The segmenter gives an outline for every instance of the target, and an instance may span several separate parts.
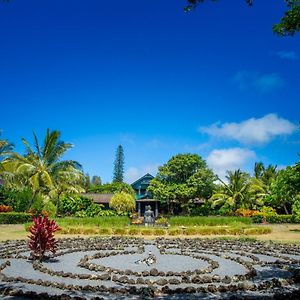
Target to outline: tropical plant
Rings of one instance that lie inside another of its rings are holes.
[[[68,149],[72,148],[72,144],[63,142],[59,139],[61,135],[59,131],[51,131],[48,129],[42,146],[41,147],[35,132],[34,135],[34,149],[30,146],[26,139],[23,138],[22,141],[26,148],[26,154],[23,156],[17,153],[13,153],[7,164],[10,165],[12,173],[17,176],[19,175],[26,178],[26,184],[31,187],[34,196],[38,193],[49,195],[57,200],[57,206],[61,195],[68,193],[78,193],[84,191],[80,184],[83,174],[81,170],[81,166],[78,162],[71,160],[61,160],[62,156]]]
[[[6,139],[2,139],[1,136],[1,129],[0,131],[0,161],[4,158],[11,154],[13,150],[14,146],[12,143],[11,143]]]
[[[222,185],[219,189],[219,191],[214,194],[211,198],[212,202],[212,208],[220,207],[226,205],[230,207],[234,211],[239,208],[243,207],[248,208],[249,204],[249,185],[250,187],[249,180],[249,176],[247,173],[243,172],[239,169],[234,171],[227,171],[226,179],[227,183],[220,179]]]
[[[127,212],[129,213],[134,211],[136,206],[135,199],[131,194],[126,193],[122,191],[123,192],[116,193],[112,198],[109,203],[110,208],[115,210],[118,212]]]
[[[44,260],[46,252],[50,252],[55,253],[57,248],[58,241],[55,240],[54,236],[54,232],[61,230],[54,220],[49,220],[47,216],[40,216],[33,218],[33,224],[30,228],[31,235],[29,237],[29,242],[28,244],[31,251],[31,256],[33,259]]]

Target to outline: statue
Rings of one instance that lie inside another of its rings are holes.
[[[144,221],[145,225],[154,224],[155,219],[154,214],[155,213],[151,210],[151,206],[149,205],[145,207]]]

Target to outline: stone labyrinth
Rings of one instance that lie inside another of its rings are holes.
[[[26,241],[8,241],[0,244],[0,296],[5,299],[24,299],[28,298],[47,299],[147,299],[155,298],[164,299],[300,299],[300,246],[232,240],[196,239],[169,239],[159,238],[155,240],[148,240],[133,238],[113,238],[69,239],[61,239],[59,243],[59,250],[54,257],[42,262],[30,261]]]

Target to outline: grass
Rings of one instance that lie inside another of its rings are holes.
[[[252,222],[250,218],[242,217],[231,217],[211,216],[207,217],[201,216],[202,217],[197,216],[191,217],[179,216],[175,216],[177,217],[171,217],[169,220],[169,224],[172,226],[187,226],[185,227],[194,226],[217,226],[224,225],[222,226],[228,225],[251,224]]]

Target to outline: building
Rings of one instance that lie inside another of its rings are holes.
[[[133,183],[131,185],[135,192],[136,196],[136,211],[138,212],[139,216],[143,216],[145,212],[145,208],[150,205],[156,217],[158,216],[159,204],[159,200],[153,199],[151,193],[147,191],[150,181],[154,178],[151,174],[147,173]],[[82,195],[86,197],[92,199],[95,203],[104,205],[105,208],[109,208],[109,203],[114,194],[106,194],[88,193]]]
[[[131,185],[134,190],[136,194],[137,211],[140,216],[143,216],[145,212],[145,208],[150,205],[156,217],[158,216],[159,202],[158,200],[154,199],[153,198],[151,194],[147,189],[150,184],[150,181],[154,178],[151,174],[147,173],[133,183]]]

